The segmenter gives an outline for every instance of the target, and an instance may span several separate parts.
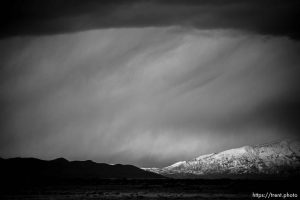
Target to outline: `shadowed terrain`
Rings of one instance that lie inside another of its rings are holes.
[[[297,187],[294,180],[239,180],[221,179],[215,180],[193,179],[103,179],[96,181],[87,183],[85,182],[80,182],[69,184],[36,185],[5,188],[4,187],[0,194],[1,199],[9,200],[12,199],[28,199],[32,200],[67,199],[73,200],[84,199],[90,199],[97,200],[102,199],[106,200],[111,199],[145,199],[149,200],[172,199],[187,199],[191,200],[212,199],[255,199],[253,195],[270,193],[274,194],[291,195],[297,195]]]
[[[160,175],[142,170],[134,166],[128,165],[111,165],[89,161],[68,161],[62,158],[46,161],[33,158],[0,159],[1,173],[1,182],[0,199],[8,200],[15,199],[43,200],[56,199],[68,199],[72,200],[87,199],[150,199],[235,199],[249,199],[256,194],[264,194],[267,192],[297,195],[297,186],[294,184],[298,177],[292,177],[283,180],[275,179],[277,180],[223,179],[178,179],[166,178]]]
[[[63,158],[59,158],[54,160],[49,161],[41,160],[33,158],[14,158],[10,159],[0,159],[0,165],[1,181],[5,183],[13,184],[43,184],[63,182],[95,180],[99,179],[110,178],[133,178],[137,179],[160,178],[165,178],[162,176],[151,172],[147,172],[134,166],[130,165],[122,165],[120,164],[112,165],[101,163],[96,163],[90,160],[86,161],[69,161]]]

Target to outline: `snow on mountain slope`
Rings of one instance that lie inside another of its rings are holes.
[[[190,176],[230,176],[253,175],[280,175],[287,176],[291,174],[299,174],[300,164],[300,141],[285,140],[283,141],[260,145],[254,146],[246,146],[234,149],[227,150],[219,153],[214,153],[200,156],[190,161],[181,161],[167,167],[161,169],[157,168],[144,168],[144,170],[150,171],[172,177],[177,177],[189,175]]]

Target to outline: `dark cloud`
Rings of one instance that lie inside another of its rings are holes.
[[[117,27],[133,27],[164,26],[179,25],[189,27],[195,27],[201,29],[236,29],[270,35],[285,35],[299,40],[299,23],[296,22],[299,17],[299,0],[229,0],[225,1],[219,0],[174,0],[134,0],[130,1],[120,0],[89,0],[85,1],[77,0],[60,0],[46,1],[30,0],[26,1],[18,0],[7,0],[1,2],[1,12],[0,16],[1,36],[6,37],[20,35],[29,35],[52,34],[102,28]]]

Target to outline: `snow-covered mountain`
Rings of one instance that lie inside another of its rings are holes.
[[[246,146],[234,149],[227,150],[222,152],[209,154],[200,156],[192,160],[186,161],[181,161],[169,166],[160,169],[158,168],[143,168],[146,170],[170,177],[182,178],[205,177],[209,178],[220,177],[246,177],[253,176],[251,177],[262,176],[287,176],[296,174],[300,175],[300,142],[296,140],[285,140],[283,141],[254,146]]]

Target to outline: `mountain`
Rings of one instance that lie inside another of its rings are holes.
[[[222,152],[209,154],[200,156],[192,160],[186,161],[181,161],[161,169],[157,168],[142,168],[145,170],[160,174],[168,177],[179,178],[255,178],[287,177],[296,175],[300,176],[300,142],[298,141],[286,140],[277,142],[254,146],[245,146],[238,148],[227,150]]]
[[[54,160],[48,161],[38,159],[34,158],[18,158],[4,159],[0,158],[0,173],[1,181],[6,182],[21,182],[26,183],[43,182],[43,183],[60,181],[87,180],[107,179],[114,178],[126,178],[143,179],[164,178],[164,177],[156,173],[145,171],[137,167],[130,165],[123,165],[119,164],[113,165],[101,163],[96,163],[90,160],[86,161],[69,161],[63,158],[59,158]]]

